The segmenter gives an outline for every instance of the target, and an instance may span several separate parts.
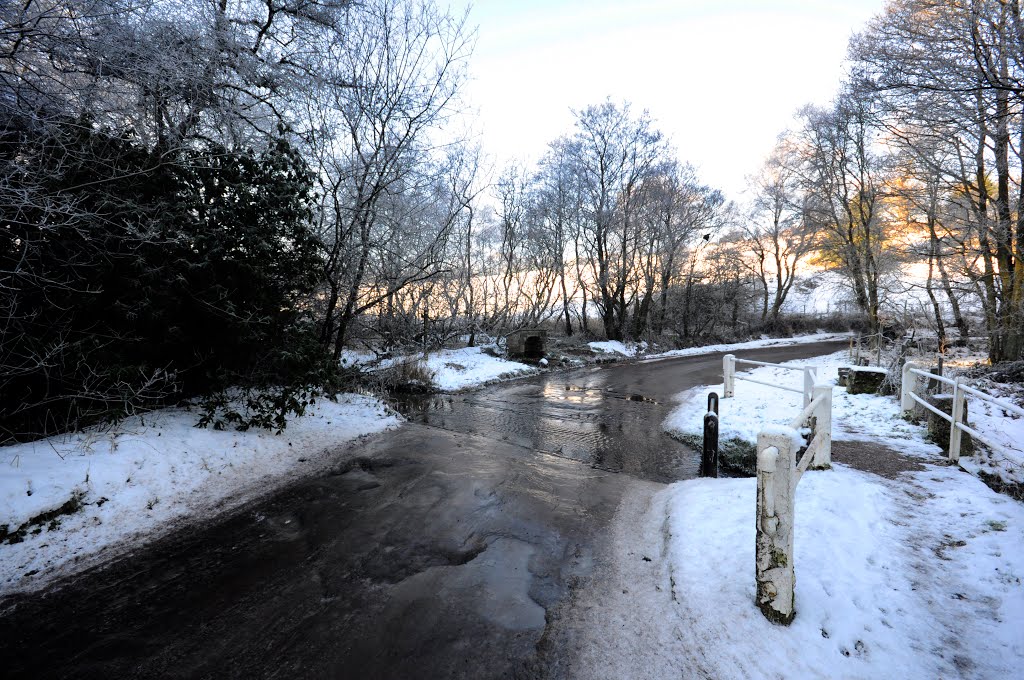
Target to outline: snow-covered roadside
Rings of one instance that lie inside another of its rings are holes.
[[[819,332],[814,334],[784,338],[764,338],[739,343],[710,345],[645,354],[650,349],[646,342],[635,343],[631,342],[611,341],[591,342],[587,345],[593,351],[600,354],[620,355],[628,358],[641,357],[642,361],[653,361],[671,358],[741,350],[788,346],[848,339],[852,333],[830,333]]]
[[[891,481],[837,464],[832,470],[805,474],[797,490],[795,538],[796,618],[789,628],[768,623],[754,604],[755,479],[705,479],[680,482],[663,491],[667,561],[675,598],[660,603],[675,645],[688,652],[680,662],[683,676],[727,678],[853,678],[876,677],[929,678],[949,677],[996,678],[1014,677],[1024,661],[1024,640],[1019,627],[1024,618],[1024,505],[991,491],[977,479],[953,467],[938,466]]]
[[[451,392],[530,375],[540,371],[541,367],[522,363],[490,354],[498,347],[491,345],[457,349],[422,352],[379,360],[372,353],[347,350],[341,355],[342,366],[358,367],[371,372],[393,369],[403,364],[418,363],[429,376],[433,388],[443,392]],[[646,342],[596,341],[587,343],[587,348],[597,357],[641,358],[644,362],[677,357],[738,350],[786,346],[847,339],[851,335],[847,333],[833,334],[818,333],[790,338],[765,338],[747,342],[696,347],[645,355],[649,348]],[[581,364],[577,362],[569,365],[576,367]],[[557,347],[551,352],[557,355]]]
[[[647,355],[643,361],[653,361],[671,358],[750,349],[757,349],[769,347],[779,347],[832,341],[847,340],[851,337],[853,333],[828,333],[820,332],[814,334],[784,338],[766,338],[738,343],[711,345],[674,350]]]
[[[93,430],[0,448],[0,527],[11,533],[23,529],[13,544],[0,540],[0,593],[39,588],[52,579],[102,561],[137,542],[160,534],[184,521],[202,519],[244,503],[276,487],[339,462],[338,447],[359,437],[397,427],[401,419],[375,398],[357,395],[341,395],[336,403],[322,398],[302,417],[293,418],[281,435],[262,430],[222,431],[194,427],[198,415],[183,409],[164,409],[145,416],[126,419],[110,431]],[[47,515],[61,508],[62,514]]]
[[[345,350],[341,359],[343,366],[355,366],[371,372],[388,370],[407,363],[417,363],[428,373],[432,387],[444,393],[528,375],[539,371],[538,367],[495,356],[484,350],[495,350],[495,346],[477,346],[458,349],[423,352],[378,360],[371,354]]]
[[[926,430],[901,419],[897,399],[847,393],[838,386],[834,392],[834,437],[839,440],[874,441],[921,459],[925,471],[903,473],[893,481],[834,462],[832,471],[811,471],[802,477],[796,493],[795,559],[797,617],[789,628],[770,624],[755,606],[754,560],[756,479],[698,479],[675,483],[653,497],[649,522],[662,530],[640,534],[636,554],[662,555],[658,569],[666,574],[662,582],[645,575],[643,563],[631,562],[636,578],[634,605],[658,621],[636,657],[664,649],[674,650],[671,660],[660,653],[663,670],[676,676],[728,678],[1013,677],[1024,662],[1024,583],[1024,504],[992,491],[978,479],[944,463],[940,449],[923,439]],[[753,442],[764,423],[783,423],[801,411],[801,396],[750,382],[737,382],[735,398],[721,401],[721,435]],[[669,431],[699,433],[708,391],[722,389],[712,385],[682,393],[680,406],[664,423]],[[749,375],[766,382],[799,386],[799,373],[759,367]],[[802,362],[820,366],[819,382],[833,382],[845,352]],[[978,425],[994,431],[1006,426],[1008,419],[983,419]]]
[[[1024,419],[991,403],[968,396],[968,416],[971,426],[993,443],[1001,445],[1001,450],[986,448],[970,458],[962,459],[962,465],[974,473],[983,472],[993,475],[1010,484],[1024,484]],[[991,396],[1020,405],[1021,391],[1011,389],[1005,385],[985,380],[979,387]]]
[[[845,387],[835,386],[833,392],[833,440],[848,440],[873,441],[897,448],[904,453],[931,457],[940,454],[938,447],[923,440],[927,428],[903,420],[897,399],[865,394],[849,395]],[[765,424],[786,424],[803,409],[802,395],[757,383],[737,380],[735,388],[736,398],[720,399],[720,440],[734,438],[755,444],[757,435]],[[708,391],[723,393],[723,384],[717,384],[691,389],[676,396],[679,403],[664,423],[666,431],[678,434],[698,434],[702,431]],[[825,356],[790,362],[784,365],[813,365],[818,367],[817,383],[834,384],[838,378],[838,367],[850,365],[846,350]],[[772,384],[800,389],[802,382],[801,372],[768,367],[750,369],[738,371],[737,375]]]
[[[538,372],[537,367],[486,354],[483,347],[468,347],[460,349],[432,352],[424,359],[424,363],[433,376],[433,383],[439,390],[448,392]]]
[[[595,341],[588,343],[588,347],[594,352],[600,354],[615,354],[631,358],[644,353],[649,345],[645,342],[635,343],[633,342],[625,343],[621,341]]]

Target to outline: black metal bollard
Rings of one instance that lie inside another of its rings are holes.
[[[708,411],[704,417],[703,442],[700,476],[718,478],[718,461],[719,453],[718,448],[719,420],[718,416],[719,406],[719,396],[713,392],[708,394]]]

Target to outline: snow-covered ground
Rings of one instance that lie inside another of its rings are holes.
[[[835,388],[834,432],[837,439],[874,441],[920,459],[925,469],[888,479],[835,463],[830,471],[811,471],[801,478],[796,494],[795,560],[797,617],[789,628],[769,623],[755,606],[754,556],[756,479],[701,479],[679,482],[654,495],[640,527],[630,527],[629,570],[618,577],[630,585],[630,605],[636,612],[604,616],[616,626],[619,619],[653,619],[647,639],[632,642],[632,655],[646,655],[650,677],[773,678],[1018,678],[1024,659],[1024,504],[992,491],[975,477],[943,462],[943,452],[923,439],[924,428],[902,421],[895,398],[848,394]],[[786,422],[800,412],[801,396],[753,383],[736,382],[736,397],[721,401],[721,434],[753,441],[762,424]],[[669,430],[699,431],[707,391],[722,389],[712,385],[681,394],[681,406],[664,424]],[[747,374],[762,380],[799,386],[799,374],[761,367]],[[819,381],[832,381],[845,355],[839,353],[806,362],[821,366]],[[594,677],[617,677],[615,654],[603,651],[592,663],[609,665]],[[1007,420],[979,421],[979,426],[998,430]],[[651,567],[636,558],[640,555],[662,555]]]
[[[984,471],[997,476],[1007,483],[1024,484],[1024,419],[1016,414],[989,402],[971,396],[967,399],[969,423],[988,440],[995,444],[1000,445],[999,449],[985,448],[970,459],[964,459],[964,465],[974,472]],[[987,381],[979,387],[992,396],[1016,404],[1020,407],[1020,390],[1010,390],[1006,385]]]
[[[355,366],[371,372],[393,369],[403,363],[416,362],[429,377],[434,388],[445,392],[454,391],[529,374],[539,371],[538,367],[502,358],[488,353],[497,349],[494,345],[430,351],[426,353],[421,352],[378,360],[372,353],[347,350],[341,355],[342,366]]]
[[[594,352],[602,354],[616,354],[627,357],[633,357],[643,353],[647,348],[647,342],[636,343],[632,342],[624,343],[621,341],[597,341],[588,343],[589,348]]]
[[[487,354],[482,347],[469,347],[460,349],[432,352],[422,361],[433,375],[433,383],[440,391],[453,391],[469,387],[528,374],[538,371],[536,367]]]
[[[681,677],[748,678],[1017,678],[1024,659],[1024,585],[1024,507],[954,467],[930,466],[926,472],[906,473],[895,482],[836,464],[832,470],[807,473],[797,488],[795,538],[796,618],[789,628],[769,623],[755,606],[754,558],[756,481],[752,479],[689,480],[670,486],[656,502],[664,513],[665,548],[674,599],[659,597],[656,605],[666,619],[660,628],[672,636],[663,643],[681,649]]]
[[[852,333],[831,333],[819,332],[814,334],[784,338],[773,338],[765,337],[755,340],[738,343],[712,345],[673,350],[647,355],[643,361],[653,361],[677,357],[699,355],[720,352],[728,352],[740,350],[788,346],[849,339]]]
[[[734,399],[720,399],[720,440],[735,438],[755,444],[758,433],[765,424],[783,425],[799,414],[803,408],[802,395],[773,387],[739,379],[747,377],[763,382],[799,389],[802,385],[802,372],[761,366],[747,371],[743,364],[738,364]],[[833,440],[871,440],[903,450],[929,456],[940,453],[936,446],[922,440],[927,428],[902,419],[897,399],[865,394],[849,395],[844,387],[835,386],[833,392]],[[723,394],[723,384],[694,388],[678,395],[679,405],[663,423],[667,431],[684,434],[698,434],[702,432],[708,391]],[[817,382],[834,384],[838,377],[838,367],[850,365],[847,351],[840,351],[823,357],[785,363],[794,366],[813,365],[818,367]]]
[[[303,417],[294,417],[279,435],[263,430],[238,431],[195,428],[197,414],[180,408],[164,409],[145,416],[128,418],[109,431],[97,429],[0,448],[0,527],[12,533],[24,528],[21,542],[0,543],[0,593],[40,587],[53,578],[106,560],[138,541],[158,535],[184,520],[193,521],[220,513],[263,494],[273,488],[339,462],[339,447],[364,435],[396,427],[401,420],[379,400],[359,395],[341,395],[336,403],[322,398]],[[64,506],[65,513],[30,521]]]
[[[841,313],[852,313],[855,309],[854,299],[849,285],[839,272],[809,270],[796,280],[788,295],[783,308],[783,313],[800,314],[812,314],[827,315]]]
[[[372,353],[349,350],[343,352],[341,359],[342,366],[354,366],[370,372],[394,369],[404,363],[418,363],[435,389],[446,393],[536,373],[546,364],[535,366],[492,355],[501,350],[495,345],[488,345],[417,353],[380,359]],[[648,354],[650,348],[646,342],[597,341],[587,343],[587,347],[595,356],[637,358],[647,361],[717,352],[784,346],[848,339],[849,333],[819,333],[789,338],[763,338],[747,342],[696,347]],[[551,351],[557,355],[557,347]]]

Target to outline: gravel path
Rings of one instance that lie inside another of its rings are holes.
[[[921,471],[926,469],[921,459],[902,454],[887,446],[873,441],[834,441],[832,445],[832,462],[844,464],[856,469],[876,474],[889,479],[896,479],[901,473]]]

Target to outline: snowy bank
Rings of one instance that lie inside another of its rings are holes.
[[[833,390],[833,440],[868,440],[899,448],[904,453],[933,457],[940,452],[937,446],[923,441],[927,428],[903,420],[897,399],[867,394],[849,395],[845,387],[835,386]],[[803,410],[802,395],[765,385],[737,379],[734,398],[720,400],[720,440],[737,439],[754,444],[759,431],[767,424],[786,424]],[[702,431],[708,391],[723,393],[724,385],[718,384],[691,389],[678,395],[679,404],[664,422],[665,430],[675,434],[698,434]],[[812,365],[818,367],[817,382],[836,385],[839,367],[850,365],[846,350],[825,356],[783,363],[795,366]],[[802,384],[801,372],[768,367],[737,371],[738,376],[799,389]]]
[[[432,387],[438,390],[448,392],[513,378],[537,372],[537,367],[498,357],[487,352],[496,350],[495,346],[477,346],[457,349],[422,352],[381,359],[370,353],[347,350],[342,353],[341,362],[344,367],[356,367],[369,372],[385,371],[398,368],[403,364],[416,363],[427,373]]]
[[[536,367],[490,355],[484,352],[482,347],[468,347],[460,349],[431,352],[422,360],[426,367],[433,375],[432,382],[440,391],[454,391],[465,388],[533,373],[539,371]]]
[[[648,355],[643,361],[653,361],[676,357],[689,356],[749,349],[757,349],[769,347],[778,347],[834,341],[847,340],[854,334],[850,333],[828,333],[820,332],[815,334],[785,338],[770,338],[766,337],[756,340],[738,343],[710,345],[674,350]]]
[[[634,343],[624,343],[620,341],[595,341],[588,343],[588,347],[594,352],[601,354],[616,354],[627,357],[634,357],[645,352],[648,346],[646,342]]]
[[[1015,676],[1024,660],[1024,638],[1020,633],[1024,610],[1024,506],[943,461],[944,452],[924,440],[925,428],[902,421],[896,398],[847,394],[845,388],[835,387],[833,425],[835,439],[876,442],[921,459],[924,469],[888,479],[835,463],[832,470],[807,472],[797,485],[795,534],[796,618],[789,628],[772,624],[757,610],[754,574],[756,479],[697,479],[677,483],[660,492],[652,504],[662,531],[645,535],[643,551],[662,554],[673,597],[647,597],[666,622],[658,628],[657,646],[679,650],[672,671],[685,677],[801,678],[936,677],[1001,678]],[[735,398],[721,400],[721,435],[753,442],[765,424],[785,422],[801,411],[802,396],[759,384],[737,381]],[[713,385],[687,391],[664,425],[672,432],[699,432],[708,390],[722,389]],[[847,355],[843,352],[793,363],[818,365],[818,382],[834,382]],[[749,377],[778,385],[799,386],[800,374],[764,366],[748,372]],[[1001,423],[992,420],[984,427],[998,429]]]
[[[183,409],[165,409],[145,416],[126,419],[109,431],[93,430],[0,448],[0,530],[8,534],[0,544],[0,593],[38,588],[53,578],[108,559],[133,543],[171,529],[181,520],[203,518],[241,504],[291,480],[297,479],[337,462],[339,446],[365,435],[396,427],[401,420],[376,399],[357,395],[341,395],[337,403],[322,398],[302,417],[293,417],[281,435],[262,430],[222,431],[194,427],[198,415]]]
[[[797,617],[789,628],[768,623],[755,605],[754,556],[755,534],[755,479],[703,479],[680,482],[661,492],[665,510],[666,555],[672,586],[672,600],[659,602],[664,620],[657,626],[664,643],[686,651],[678,661],[683,677],[750,678],[844,678],[893,677],[926,679],[944,677],[1003,678],[1016,676],[1024,660],[1024,638],[1019,627],[1024,619],[1024,505],[995,493],[973,477],[953,467],[939,466],[892,481],[837,465],[831,471],[812,471],[802,478],[796,492],[795,560]]]

